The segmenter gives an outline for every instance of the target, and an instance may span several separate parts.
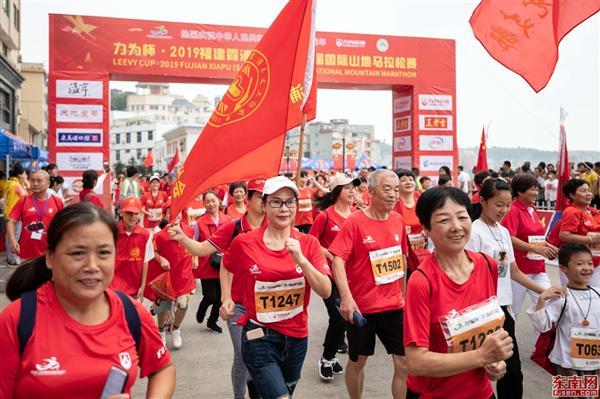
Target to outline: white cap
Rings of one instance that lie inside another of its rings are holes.
[[[156,180],[160,181],[160,178],[158,174],[154,174],[149,178],[149,182],[153,182],[151,181]]]
[[[297,187],[294,182],[283,176],[277,176],[268,179],[265,181],[263,191],[263,196],[272,194],[282,188],[289,188],[298,196],[300,195],[299,191]]]
[[[351,183],[355,186],[360,186],[361,182],[359,178],[354,178],[348,177],[346,174],[338,173],[336,175],[329,180],[329,187],[332,191],[335,187],[340,186],[344,186]]]

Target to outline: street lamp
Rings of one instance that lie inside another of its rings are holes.
[[[290,146],[288,145],[286,145],[286,173],[289,173],[290,163]]]

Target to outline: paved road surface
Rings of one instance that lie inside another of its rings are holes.
[[[194,317],[201,295],[196,295],[192,298],[190,311],[182,325],[183,347],[179,350],[171,352],[177,367],[177,385],[175,397],[179,399],[195,398],[232,398],[230,378],[230,371],[232,355],[230,338],[225,328],[224,334],[214,334],[196,323]],[[327,313],[321,300],[315,294],[309,310],[310,318],[309,350],[304,365],[301,379],[296,390],[295,398],[326,399],[347,398],[343,376],[339,376],[331,383],[320,382],[317,369],[317,363],[321,354],[323,338],[327,322]],[[529,360],[532,348],[532,329],[528,319],[523,310],[517,322],[517,334],[524,374],[525,398],[531,399],[550,398],[551,376]],[[366,372],[364,398],[389,398],[392,369],[391,358],[385,353],[385,349],[378,343],[375,354],[369,361]],[[141,380],[135,386],[133,398],[144,398],[146,380]],[[551,281],[558,284],[558,272],[556,267],[548,266]],[[0,309],[7,305],[7,298],[3,294],[0,300]],[[340,359],[345,366],[347,355],[339,355]],[[4,270],[0,266],[0,277]],[[528,307],[531,301],[525,300]],[[221,326],[225,327],[224,323],[220,322]]]

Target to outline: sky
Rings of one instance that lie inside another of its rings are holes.
[[[317,30],[325,31],[456,39],[457,91],[457,131],[459,148],[478,146],[482,126],[488,126],[488,146],[517,147],[532,147],[544,150],[558,149],[559,113],[561,105],[569,115],[565,124],[569,149],[600,151],[600,13],[587,20],[563,39],[560,46],[560,57],[553,76],[546,88],[536,94],[522,78],[493,60],[473,35],[468,21],[479,0],[319,0],[317,4]],[[57,13],[211,24],[268,27],[285,4],[285,0],[143,0],[95,0],[91,1],[21,0],[22,8],[21,54],[24,62],[42,62],[48,67],[48,13]],[[375,136],[391,144],[392,134],[392,100],[390,91],[365,91],[319,90],[317,120],[349,119],[350,123],[375,125]],[[225,92],[226,86],[171,84],[172,92],[183,95],[189,99],[200,93],[212,98]],[[111,82],[111,88],[134,90],[134,82]]]

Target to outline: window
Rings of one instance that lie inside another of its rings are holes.
[[[136,151],[136,157],[137,159],[141,159],[142,155],[142,150],[138,148]]]
[[[142,139],[142,132],[139,132],[138,130],[136,137],[137,135],[137,143],[141,143]]]
[[[151,141],[153,140],[153,131],[148,131],[148,140]]]
[[[16,5],[17,4],[13,4],[13,20],[14,26],[18,32],[19,30],[20,32],[20,17],[19,10]]]
[[[2,46],[2,54],[6,57],[8,57],[8,48],[7,46],[3,41]]]
[[[3,9],[4,11],[8,16],[9,12],[9,0],[3,0]]]
[[[126,149],[125,152],[127,154],[128,154],[132,151],[130,149]]]
[[[120,134],[117,133],[115,136],[115,142],[116,144],[120,144]]]
[[[132,133],[128,132],[126,134],[126,143],[131,143],[131,134]]]
[[[115,157],[116,161],[120,161],[120,150],[116,150],[115,155]]]

